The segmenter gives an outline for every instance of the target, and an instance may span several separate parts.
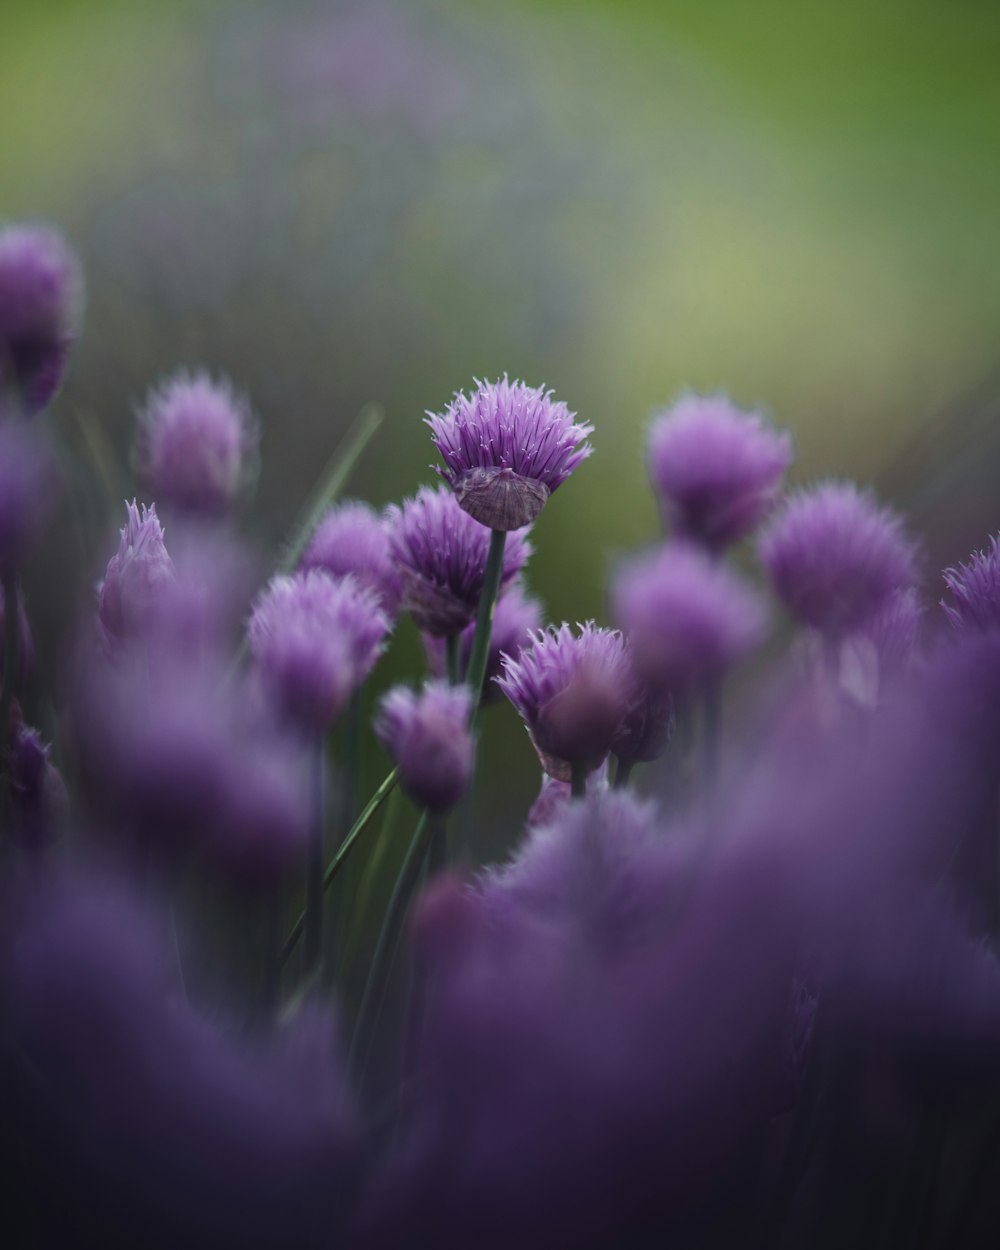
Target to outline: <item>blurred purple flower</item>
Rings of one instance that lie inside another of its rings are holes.
[[[478,382],[472,397],[459,392],[442,415],[428,414],[427,423],[447,468],[438,471],[449,482],[462,509],[489,528],[507,531],[523,528],[537,517],[549,496],[593,450],[584,440],[594,427],[586,423],[574,424],[574,416],[563,402],[553,400],[551,392],[517,381],[509,382],[506,375],[496,383]]]
[[[257,599],[248,627],[249,646],[265,685],[288,718],[313,733],[323,733],[339,715],[351,693],[360,686],[383,651],[390,624],[374,592],[362,587],[352,575],[336,578],[316,569],[273,579]]]
[[[952,604],[942,600],[941,605],[955,629],[1000,630],[1000,534],[990,539],[990,550],[973,553],[968,562],[944,571],[944,580],[953,597]]]
[[[0,397],[6,392],[15,408],[31,416],[48,405],[62,382],[70,349],[79,331],[83,298],[83,282],[77,259],[62,236],[51,227],[40,225],[14,225],[0,230]]]
[[[915,546],[906,533],[902,519],[888,508],[881,508],[870,493],[862,492],[852,483],[830,482],[791,495],[759,540],[759,554],[778,595],[792,614],[828,637],[838,638],[864,625],[896,593],[912,586],[916,579]]]
[[[653,420],[648,436],[647,463],[651,480],[662,501],[666,517],[679,535],[693,539],[716,551],[734,543],[754,530],[771,508],[793,456],[790,434],[770,428],[758,413],[741,411],[724,395],[702,396],[687,394]]]
[[[13,421],[0,421],[0,569],[14,565],[20,561],[53,506],[55,493],[53,462],[47,445],[35,429]]]
[[[142,505],[141,514],[135,500],[126,504],[126,524],[120,531],[119,549],[108,564],[105,576],[98,589],[98,614],[100,623],[110,640],[137,639],[147,633],[164,600],[164,589],[174,581],[174,567],[165,545],[164,536],[154,505]]]
[[[615,575],[612,588],[615,616],[627,635],[638,676],[657,690],[680,695],[693,692],[718,679],[763,640],[766,620],[765,608],[755,590],[734,573],[690,544],[669,543],[631,560]]]
[[[538,631],[517,657],[503,656],[503,674],[496,682],[524,720],[545,771],[561,780],[568,780],[573,764],[591,770],[601,765],[621,727],[634,695],[624,642],[620,634],[586,622],[575,636],[568,624]]]
[[[674,726],[674,701],[671,692],[645,688],[640,685],[636,697],[630,701],[630,706],[611,744],[611,750],[621,764],[630,765],[641,762],[649,762],[658,758],[666,748],[672,735]]]
[[[16,837],[22,845],[38,849],[55,839],[68,817],[68,795],[61,775],[51,762],[50,750],[36,730],[20,723],[10,746],[7,763],[10,792],[11,809]]]
[[[493,681],[502,672],[501,657],[506,654],[516,657],[524,645],[529,645],[531,633],[542,627],[542,609],[538,601],[526,595],[520,582],[516,582],[499,597],[495,607],[482,698],[483,703],[495,701],[500,695]],[[446,646],[443,638],[425,632],[422,638],[430,669],[436,677],[444,677],[446,664]],[[475,622],[471,622],[461,633],[459,655],[460,673],[467,672],[475,631]]]
[[[450,490],[421,487],[416,496],[386,510],[391,528],[391,552],[398,568],[403,588],[403,604],[422,631],[442,637],[460,633],[475,617],[482,588],[490,540],[489,530],[461,508]],[[506,543],[500,587],[502,593],[519,574],[533,549],[524,534],[514,533]]]
[[[150,393],[140,414],[135,453],[137,471],[145,484],[161,503],[180,513],[211,516],[228,512],[252,471],[258,435],[247,401],[236,393],[226,380],[214,381],[207,373],[178,371]]]
[[[367,504],[359,501],[347,501],[330,508],[319,522],[306,548],[299,565],[301,570],[320,569],[335,577],[353,574],[361,584],[376,593],[386,614],[392,619],[398,613],[402,594],[399,575],[391,554],[389,523]]]
[[[466,686],[450,686],[443,682],[429,682],[419,693],[402,686],[393,687],[383,698],[374,725],[375,733],[400,769],[400,781],[405,791],[418,803],[436,812],[445,812],[457,803],[467,788],[474,760],[474,740],[468,726],[472,697]]]
[[[0,1090],[7,1115],[0,1133],[13,1145],[18,1184],[10,1199],[43,1245],[311,1246],[342,1229],[356,1179],[357,1140],[329,1016],[304,1010],[271,1039],[243,1040],[196,1010],[175,987],[171,949],[163,926],[116,887],[76,876],[46,886],[30,904],[2,964],[0,988],[11,1043],[2,1055]]]

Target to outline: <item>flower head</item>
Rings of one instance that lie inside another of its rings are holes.
[[[471,397],[459,392],[442,415],[427,414],[434,443],[447,465],[440,473],[449,482],[462,509],[489,528],[506,531],[519,529],[535,520],[550,495],[593,450],[585,441],[593,426],[574,422],[574,414],[542,387],[533,388],[520,381],[509,382],[506,375],[495,383],[479,382]]]
[[[628,636],[634,663],[640,678],[659,691],[686,694],[718,678],[762,640],[766,618],[763,605],[755,591],[738,576],[691,545],[670,543],[630,561],[615,576],[612,592],[616,618]]]
[[[990,550],[973,553],[968,562],[945,570],[944,579],[953,597],[953,603],[942,602],[942,606],[952,625],[957,629],[1000,630],[1000,534],[991,538]]]
[[[321,569],[336,577],[353,574],[361,584],[374,591],[380,598],[384,611],[390,616],[395,616],[399,609],[402,592],[399,575],[391,554],[389,526],[385,518],[377,514],[368,504],[358,501],[347,501],[330,508],[319,522],[300,561],[300,570]]]
[[[562,780],[568,780],[573,764],[595,769],[605,758],[628,710],[633,693],[624,641],[620,633],[596,627],[589,621],[575,635],[567,624],[537,632],[518,657],[503,656],[503,674],[496,682],[524,719],[545,771]]]
[[[912,585],[916,578],[915,549],[898,514],[879,506],[871,494],[859,491],[853,483],[827,482],[812,489],[800,491],[791,496],[760,538],[759,553],[777,594],[794,616],[828,636],[837,637],[862,627],[896,593]]]
[[[225,380],[214,382],[206,372],[190,373],[180,370],[151,392],[140,414],[136,448],[137,469],[144,482],[162,503],[181,512],[208,515],[224,513],[231,507],[250,472],[258,434],[247,403]]]
[[[50,510],[54,500],[52,459],[47,447],[35,428],[8,420],[0,422],[0,568],[16,563],[23,557]]]
[[[273,579],[257,600],[247,629],[250,648],[266,685],[284,712],[294,721],[315,732],[323,732],[337,718],[349,695],[364,681],[383,649],[390,624],[374,593],[360,586],[355,577],[334,578],[318,569]]]
[[[516,581],[497,601],[494,613],[482,698],[489,701],[499,697],[492,680],[502,672],[501,661],[503,653],[516,656],[522,647],[529,643],[531,633],[542,626],[542,609],[538,601],[526,595],[521,584]],[[424,633],[423,642],[431,670],[436,677],[445,676],[446,652],[444,638]],[[475,631],[474,621],[464,629],[460,637],[460,672],[467,672]]]
[[[460,507],[451,491],[444,488],[433,490],[423,486],[414,498],[404,501],[402,508],[391,507],[386,511],[391,527],[391,550],[402,582],[403,606],[410,611],[419,628],[432,635],[447,636],[459,633],[475,618],[486,567],[490,541],[490,531]],[[517,577],[532,550],[523,534],[512,534],[506,542],[500,586],[502,592]]]
[[[723,395],[701,397],[689,393],[657,417],[650,428],[647,450],[648,471],[671,523],[680,535],[699,541],[715,551],[735,542],[756,528],[775,500],[782,476],[792,461],[792,443],[788,433],[771,429],[757,413],[741,411]]]
[[[49,227],[37,225],[15,225],[0,231],[0,392],[14,390],[16,405],[30,416],[48,405],[62,382],[69,350],[78,333],[82,304],[83,282],[77,259],[61,235]]]
[[[139,508],[134,500],[126,505],[126,524],[121,528],[119,548],[108,564],[105,576],[98,589],[98,611],[100,623],[107,635],[114,639],[133,638],[144,634],[155,615],[165,587],[174,580],[174,568],[164,542],[164,533],[157,516],[155,505]]]
[[[399,766],[401,783],[411,798],[435,811],[446,811],[455,805],[466,789],[471,773],[474,755],[474,742],[468,727],[472,696],[466,686],[450,686],[443,682],[429,682],[420,693],[398,685],[383,698],[374,726],[376,734]]]

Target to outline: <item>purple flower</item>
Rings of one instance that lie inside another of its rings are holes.
[[[790,497],[759,540],[759,553],[779,597],[795,617],[834,639],[863,626],[894,594],[911,586],[916,578],[915,549],[899,516],[879,506],[871,494],[859,491],[853,483],[827,482],[812,489],[800,491]]]
[[[668,543],[627,563],[615,576],[612,591],[615,615],[629,639],[633,660],[640,678],[659,691],[685,695],[720,678],[722,674],[762,641],[767,616],[758,594],[738,576],[690,544]]]
[[[603,761],[629,709],[633,691],[625,646],[621,634],[585,623],[576,636],[567,624],[537,632],[518,657],[503,656],[503,674],[496,682],[523,718],[545,771],[561,780],[568,780],[574,763],[592,771]]]
[[[501,659],[503,654],[517,656],[522,647],[530,643],[530,635],[542,626],[542,609],[538,601],[526,595],[522,584],[515,582],[498,600],[495,607],[483,691],[482,702],[495,701],[499,696],[493,681],[502,672]],[[443,638],[425,633],[423,643],[431,671],[437,677],[445,676],[446,658],[446,646]],[[460,639],[459,661],[461,674],[467,672],[475,631],[474,621],[463,630]]]
[[[639,685],[636,697],[631,701],[629,709],[612,742],[611,749],[621,764],[630,765],[640,762],[649,762],[658,758],[666,748],[672,735],[674,726],[674,704],[673,697],[669,690],[663,691]]]
[[[940,602],[951,623],[956,629],[1000,630],[1000,534],[992,537],[989,551],[974,552],[968,562],[945,570],[944,579],[953,597],[953,603]]]
[[[21,423],[9,420],[0,422],[0,569],[20,562],[54,503],[52,460],[47,447],[36,430]]]
[[[38,1245],[251,1246],[311,1247],[331,1238],[340,1243],[358,1177],[355,1157],[358,1141],[329,1014],[306,1008],[265,1036],[247,1037],[193,1005],[177,984],[175,947],[163,920],[116,886],[76,875],[47,884],[29,903],[0,966],[0,1005],[5,1023],[5,1043],[0,1059],[3,1156],[14,1168],[16,1194],[8,1189],[13,1211],[25,1214]]]
[[[20,723],[11,744],[7,764],[12,812],[16,834],[22,845],[38,848],[51,842],[65,822],[68,812],[68,796],[61,774],[50,761],[50,750],[36,730]]]
[[[391,527],[391,550],[402,581],[403,605],[409,611],[420,629],[435,636],[447,636],[459,633],[475,618],[483,584],[491,533],[459,505],[450,490],[422,487],[414,498],[404,501],[402,508],[391,507],[386,511]],[[514,533],[506,542],[501,580],[501,593],[514,581],[532,551],[524,534]]]
[[[350,694],[363,682],[384,648],[390,625],[375,593],[360,586],[353,576],[334,578],[318,569],[273,579],[257,600],[248,627],[249,646],[264,681],[279,706],[292,721],[315,733],[323,733],[336,719]]]
[[[465,685],[453,687],[438,681],[428,683],[420,693],[401,686],[394,687],[383,699],[374,725],[375,733],[399,767],[402,786],[415,801],[437,812],[447,811],[456,804],[467,788],[474,760],[474,741],[468,727],[472,696]]]
[[[714,551],[722,549],[753,531],[773,505],[783,475],[793,459],[790,435],[771,429],[757,413],[741,411],[723,395],[703,396],[688,394],[653,420],[648,437],[647,462],[652,483],[660,496],[667,518],[680,535],[699,541]]]
[[[141,513],[134,500],[126,505],[126,524],[120,531],[119,549],[108,564],[105,576],[98,589],[98,612],[100,624],[111,639],[137,638],[147,633],[163,601],[165,588],[174,581],[174,568],[164,542],[164,533],[157,516],[155,505],[142,506]]]
[[[510,382],[506,376],[495,383],[479,382],[472,397],[459,392],[442,415],[428,414],[427,421],[435,444],[447,466],[438,472],[449,482],[462,509],[489,528],[506,531],[519,529],[536,519],[550,495],[593,450],[584,440],[594,427],[588,424],[574,424],[574,416],[562,402],[553,400],[551,391],[529,387],[520,381]]]
[[[62,383],[69,351],[78,333],[82,306],[83,283],[77,259],[59,232],[42,225],[15,225],[0,231],[0,394],[13,392],[13,404],[29,416],[46,407]]]
[[[300,561],[300,570],[321,569],[336,577],[353,574],[361,584],[377,594],[387,615],[393,618],[398,613],[402,593],[399,574],[392,557],[389,524],[364,502],[348,501],[330,508],[318,524]]]
[[[311,814],[305,775],[306,759],[300,738],[278,722],[254,681],[233,679],[224,655],[166,647],[151,656],[145,645],[123,644],[110,656],[90,655],[80,672],[75,711],[77,748],[84,765],[83,778],[100,825],[139,838],[142,844],[169,852],[196,851],[234,875],[247,880],[272,879],[298,862],[309,829]]]
[[[140,415],[136,447],[137,470],[149,489],[164,504],[183,513],[212,516],[228,511],[252,470],[252,458],[257,444],[257,430],[247,403],[225,380],[214,382],[206,372],[191,373],[180,370],[151,392]]]

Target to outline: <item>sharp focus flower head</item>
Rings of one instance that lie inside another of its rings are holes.
[[[323,732],[336,719],[350,694],[364,681],[383,649],[390,625],[375,593],[362,587],[352,575],[336,579],[318,569],[273,579],[257,600],[248,627],[249,645],[266,685],[286,714],[294,721],[315,732]]]
[[[429,682],[420,693],[398,685],[383,698],[374,726],[376,734],[399,767],[402,786],[417,802],[436,811],[446,811],[457,803],[468,785],[474,757],[474,741],[468,727],[472,696],[466,686],[450,686],[442,681]]]
[[[36,429],[23,422],[0,421],[0,568],[17,563],[24,555],[52,507],[55,496],[51,455]]]
[[[435,444],[447,467],[439,472],[449,482],[461,507],[477,520],[492,529],[509,531],[521,528],[535,519],[551,494],[593,450],[584,440],[594,427],[585,423],[574,423],[574,414],[542,387],[533,388],[520,381],[510,382],[506,375],[495,383],[478,382],[471,397],[459,392],[442,415],[428,414],[427,421]]]
[[[763,640],[766,618],[764,607],[757,593],[737,575],[690,544],[670,543],[630,561],[616,575],[612,590],[616,618],[628,636],[634,662],[640,678],[659,691],[685,695],[718,678]]]
[[[779,597],[794,616],[828,636],[836,638],[861,627],[896,593],[912,585],[916,579],[916,551],[900,517],[851,483],[832,481],[792,494],[761,537],[758,552]]]
[[[699,541],[715,551],[739,540],[756,528],[774,503],[782,477],[793,459],[790,434],[770,428],[758,413],[741,411],[723,395],[703,396],[688,394],[654,419],[648,435],[647,460],[650,477],[663,503],[665,513],[678,534]]]
[[[178,371],[150,393],[140,414],[136,446],[136,466],[141,477],[158,500],[179,512],[210,516],[227,512],[250,474],[257,441],[257,430],[247,402],[225,380],[215,381],[206,373]]]
[[[536,632],[518,657],[503,656],[503,674],[496,682],[524,719],[545,771],[561,780],[568,780],[574,763],[593,770],[604,760],[635,696],[624,642],[619,632],[599,628],[592,622],[586,622],[575,635],[568,624]]]
[[[105,576],[98,589],[98,612],[100,623],[110,639],[136,638],[146,633],[163,597],[164,588],[174,580],[174,567],[165,545],[164,536],[154,505],[138,507],[135,500],[126,504],[126,523],[120,531],[119,549],[108,564]]]
[[[78,333],[82,307],[83,283],[77,259],[61,235],[50,227],[39,225],[14,225],[0,231],[0,391],[13,390],[15,405],[30,416],[48,405],[62,381],[70,348]]]
[[[353,574],[361,584],[378,594],[385,612],[392,618],[398,613],[402,594],[399,574],[391,555],[389,522],[367,504],[359,501],[347,501],[330,508],[322,518],[312,536],[300,562],[301,570],[319,568],[336,577]]]
[[[952,625],[957,629],[1000,630],[1000,535],[992,536],[990,550],[973,553],[968,562],[944,571],[944,580],[953,597],[953,603],[942,601],[942,606]]]
[[[391,550],[402,581],[403,606],[410,611],[420,629],[432,635],[447,636],[459,633],[475,618],[483,583],[490,542],[490,531],[461,508],[450,490],[422,487],[414,498],[404,501],[402,508],[390,507],[386,513],[391,526]],[[509,537],[505,547],[500,587],[502,593],[519,574],[532,550],[524,534],[516,533]]]
[[[542,627],[542,609],[538,601],[526,595],[522,584],[515,582],[498,600],[495,608],[482,697],[483,701],[491,701],[499,697],[493,679],[501,674],[501,658],[503,654],[516,656],[524,645],[528,645],[531,633]],[[423,634],[423,642],[431,671],[437,677],[445,676],[446,650],[444,639],[430,634]],[[467,671],[475,632],[474,621],[462,631],[460,642],[460,666],[462,674]]]

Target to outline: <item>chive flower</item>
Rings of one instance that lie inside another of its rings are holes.
[[[419,693],[402,686],[393,687],[383,698],[374,725],[375,733],[399,767],[401,784],[408,795],[416,802],[436,812],[445,812],[457,803],[467,788],[474,761],[474,739],[468,728],[472,697],[466,685],[450,686],[446,682],[432,681]]]
[[[426,421],[446,468],[437,470],[450,484],[461,508],[491,530],[515,531],[534,521],[550,496],[593,450],[585,440],[594,427],[574,421],[575,414],[542,387],[533,388],[520,381],[510,382],[506,376],[494,383],[477,380],[474,394],[457,393],[442,415],[428,413]]]
[[[384,647],[390,624],[374,593],[362,587],[352,575],[336,579],[318,569],[287,576],[276,576],[257,599],[248,627],[249,646],[263,680],[278,706],[290,719],[312,733],[324,733],[340,713],[351,693],[364,681]]]
[[[474,620],[483,584],[490,542],[490,531],[460,507],[453,493],[445,488],[434,490],[424,487],[400,508],[393,506],[386,510],[391,529],[391,551],[402,582],[402,601],[420,629],[429,634],[444,637],[459,633]],[[502,593],[520,573],[532,550],[524,534],[511,534],[505,546],[500,586]]]
[[[619,632],[600,628],[588,621],[575,634],[567,624],[538,631],[517,657],[503,656],[503,674],[496,682],[525,722],[545,772],[561,780],[569,780],[574,766],[591,771],[604,761],[627,713],[633,694],[624,640]]]
[[[98,614],[100,623],[109,639],[135,638],[146,633],[158,609],[164,588],[174,580],[174,567],[165,545],[164,534],[157,515],[155,505],[138,507],[134,500],[126,505],[126,523],[120,531],[119,548],[108,564],[105,576],[98,589]]]
[[[179,370],[151,392],[140,412],[135,451],[136,465],[140,478],[161,503],[181,513],[205,516],[224,514],[232,507],[240,490],[252,474],[258,433],[247,402],[224,380],[214,381],[207,373]]]
[[[952,595],[952,602],[941,601],[941,605],[955,630],[991,631],[1000,629],[1000,535],[994,535],[988,551],[975,551],[967,562],[946,569],[943,575],[947,587]]]
[[[61,234],[48,226],[19,224],[0,230],[0,396],[7,395],[16,409],[29,416],[47,407],[62,383],[71,346],[79,333],[83,296],[83,282],[77,259]]]
[[[888,508],[880,507],[872,494],[858,489],[853,483],[831,481],[792,494],[759,539],[759,554],[779,598],[797,619],[834,639],[862,627],[896,593],[912,585],[916,579],[915,549],[900,517]]]
[[[492,701],[500,697],[493,680],[502,673],[502,654],[517,655],[522,647],[529,643],[531,634],[542,626],[542,610],[539,601],[525,594],[522,584],[515,582],[497,601],[494,613],[481,702]],[[422,638],[430,669],[435,677],[445,677],[446,661],[446,646],[443,638],[425,633]],[[475,622],[467,625],[460,635],[459,652],[460,672],[464,674],[468,668],[475,631]]]
[[[649,432],[647,451],[648,471],[669,522],[678,535],[697,541],[716,552],[754,531],[771,507],[793,456],[790,434],[770,428],[758,413],[741,411],[724,395],[700,396],[688,393],[654,419]]]
[[[633,559],[617,572],[611,588],[615,617],[629,639],[632,657],[639,677],[657,691],[686,696],[720,679],[724,673],[762,641],[767,616],[759,596],[742,578],[694,546],[683,543],[670,543]]]
[[[346,501],[330,508],[319,522],[298,564],[301,570],[320,569],[335,577],[353,574],[361,584],[377,594],[384,611],[392,618],[398,613],[402,592],[398,570],[392,558],[389,523],[366,503],[359,501]]]

